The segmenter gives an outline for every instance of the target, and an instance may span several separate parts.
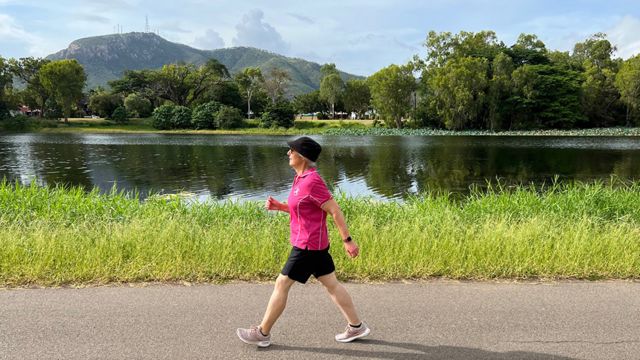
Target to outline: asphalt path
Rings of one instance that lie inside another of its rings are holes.
[[[431,281],[427,282],[371,284],[346,284],[362,316],[372,329],[370,337],[347,344],[334,342],[334,334],[343,330],[345,323],[319,283],[295,284],[290,294],[288,306],[272,333],[272,346],[263,350],[243,343],[235,336],[235,329],[259,322],[272,289],[272,284],[237,283],[222,285],[128,285],[86,288],[28,289],[0,289],[0,359],[454,359],[640,359],[640,283],[623,281],[603,282],[563,282],[517,283]]]

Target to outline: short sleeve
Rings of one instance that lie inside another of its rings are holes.
[[[332,196],[323,180],[318,176],[314,177],[310,189],[310,196],[316,204],[316,205],[320,206],[332,198]]]

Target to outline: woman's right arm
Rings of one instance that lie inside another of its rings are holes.
[[[286,212],[288,213],[289,211],[288,205],[286,203],[282,203],[273,198],[273,197],[269,196],[266,201],[265,206],[266,210],[274,210]]]

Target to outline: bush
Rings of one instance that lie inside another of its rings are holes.
[[[182,106],[176,106],[173,110],[173,112],[171,120],[172,124],[172,128],[179,129],[183,129],[190,128],[191,126],[192,111],[188,107]]]
[[[120,124],[127,123],[128,121],[128,116],[127,111],[124,106],[120,106],[116,108],[111,116],[111,119],[115,121],[116,123]]]
[[[289,101],[282,99],[280,99],[273,103],[267,106],[261,117],[261,126],[266,128],[271,127],[282,127],[289,128],[294,125],[295,111],[293,107]]]
[[[93,113],[97,114],[101,117],[106,118],[112,115],[115,109],[123,105],[123,102],[121,96],[117,94],[112,94],[105,92],[101,92],[90,95],[88,107]]]
[[[126,109],[130,116],[135,117],[147,117],[151,114],[152,110],[152,105],[150,101],[146,98],[136,93],[133,93],[125,98],[124,103]]]
[[[0,121],[2,121],[9,118],[10,116],[8,105],[1,101],[0,102]]]
[[[10,131],[25,131],[36,127],[37,123],[36,121],[29,117],[21,114],[19,114],[14,117],[8,115],[4,116],[1,120],[2,120],[0,124],[2,129]]]
[[[172,123],[173,111],[176,105],[162,105],[154,110],[152,114],[152,126],[157,129],[161,130],[165,130],[173,128]]]
[[[238,108],[222,105],[219,110],[216,117],[216,126],[221,129],[232,129],[236,128],[241,127],[244,119],[242,112]]]
[[[192,117],[192,126],[196,129],[216,129],[216,118],[219,110],[221,106],[221,104],[215,101],[212,101],[207,103],[199,105],[194,109]]]

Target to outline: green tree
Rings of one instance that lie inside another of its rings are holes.
[[[0,120],[1,120],[7,117],[9,113],[9,109],[8,92],[12,85],[12,75],[9,64],[4,58],[0,56]]]
[[[585,60],[583,64],[585,70],[583,74],[584,80],[582,84],[581,101],[582,112],[586,115],[589,127],[599,127],[616,125],[616,109],[619,102],[620,94],[615,85],[616,74],[612,68],[600,68],[594,63],[589,60]]]
[[[118,106],[111,115],[111,119],[117,123],[120,124],[127,123],[128,121],[128,117],[127,110],[122,106]]]
[[[509,128],[513,127],[525,129],[542,128],[569,128],[580,127],[584,125],[584,117],[580,109],[581,75],[577,72],[550,65],[525,65],[518,68],[512,73],[513,87],[513,95],[509,100],[513,107],[513,114]]]
[[[152,122],[152,126],[157,129],[161,130],[165,130],[170,129],[173,127],[172,119],[174,111],[176,105],[169,104],[165,104],[158,107],[153,111],[152,116],[153,121]]]
[[[216,127],[222,129],[232,129],[241,127],[243,122],[243,116],[241,111],[237,108],[224,105],[222,105],[218,111],[216,117]]]
[[[160,86],[155,85],[155,80],[157,79],[156,70],[148,70],[126,70],[120,79],[113,80],[108,82],[112,93],[121,95],[122,97],[126,97],[133,93],[139,94],[150,101],[152,105],[152,108],[162,105],[165,100],[160,97]]]
[[[455,38],[455,43],[453,55],[453,58],[469,57],[480,58],[484,58],[490,61],[494,59],[498,54],[505,50],[504,44],[498,40],[494,31],[487,31],[471,32],[461,31]]]
[[[214,101],[196,106],[193,112],[192,117],[192,124],[195,129],[216,129],[216,119],[219,109],[223,105],[215,101]]]
[[[189,102],[189,96],[192,89],[192,82],[196,68],[194,64],[169,64],[163,66],[161,69],[153,73],[151,77],[152,81],[152,86],[155,92],[162,98],[170,101],[179,106],[186,106]]]
[[[480,125],[479,117],[482,113],[485,104],[488,81],[487,80],[487,59],[465,57],[448,61],[444,67],[435,70],[433,74],[428,80],[429,88],[432,93],[430,100],[436,112],[443,120],[446,128],[458,130]]]
[[[573,70],[576,71],[581,69],[582,64],[569,54],[569,52],[555,51],[549,51],[547,55],[552,65],[569,70]]]
[[[549,59],[547,56],[547,50],[545,45],[535,34],[520,34],[515,44],[511,46],[507,53],[512,59],[516,66],[521,66],[527,64],[531,65],[542,64],[549,64]]]
[[[108,83],[113,93],[121,94],[125,97],[132,93],[146,93],[150,91],[153,79],[152,78],[154,70],[148,70],[126,70],[121,78],[109,81]]]
[[[329,105],[331,113],[333,118],[335,118],[335,105],[340,99],[344,91],[344,83],[341,77],[337,72],[333,72],[323,77],[320,84],[320,95],[321,99],[325,100]]]
[[[613,61],[612,56],[616,48],[606,39],[606,35],[602,33],[596,33],[586,40],[574,46],[573,59],[580,64],[584,72],[584,81],[582,85],[582,94],[581,99],[582,109],[588,120],[588,125],[593,127],[610,126],[616,124],[616,117],[622,118],[622,114],[617,111],[620,107],[618,101],[620,96],[615,84],[615,79],[618,65]]]
[[[45,116],[44,110],[46,101],[49,97],[47,90],[42,84],[39,75],[40,69],[51,60],[40,58],[26,57],[18,60],[12,59],[10,61],[11,71],[16,77],[26,84],[26,90],[29,94],[35,100],[35,104],[41,109],[40,116],[41,117]]]
[[[449,60],[464,57],[475,57],[484,58],[491,60],[499,53],[504,51],[505,47],[503,43],[498,40],[494,31],[482,31],[475,33],[462,31],[458,34],[454,35],[449,32],[444,32],[438,33],[434,31],[430,31],[423,45],[427,51],[425,60],[416,59],[418,64],[431,68],[436,68],[444,66]]]
[[[418,62],[423,63],[425,67],[430,68],[441,67],[447,62],[452,55],[458,42],[454,37],[451,32],[444,32],[438,33],[430,30],[423,45],[426,49],[426,57],[424,62],[418,61]]]
[[[199,104],[214,101],[218,102],[224,105],[235,107],[242,110],[246,104],[243,99],[238,85],[235,81],[227,80],[223,80],[208,89],[195,104]],[[259,92],[258,94],[254,94],[255,99],[253,100],[254,106],[254,112],[258,111],[256,110],[264,99],[260,95],[263,93]]]
[[[284,96],[288,88],[291,78],[290,74],[286,70],[274,67],[267,73],[264,79],[263,86],[268,96],[273,103]]]
[[[339,76],[339,72],[337,69],[336,65],[333,63],[326,63],[328,64],[323,64],[320,69],[321,75],[323,77],[327,76],[331,74],[338,74]]]
[[[297,95],[293,100],[293,106],[296,112],[300,114],[322,112],[327,112],[327,106],[325,102],[320,98],[320,91],[316,90],[308,93]]]
[[[606,38],[606,34],[601,33],[594,34],[584,41],[575,44],[572,56],[578,63],[583,64],[587,59],[594,65],[599,68],[611,68],[613,64],[612,57],[616,49]]]
[[[173,110],[171,120],[172,128],[177,129],[186,129],[191,127],[192,123],[192,113],[191,109],[185,106],[176,106]]]
[[[151,87],[154,93],[160,97],[170,101],[179,106],[189,106],[195,103],[204,102],[203,98],[205,93],[213,87],[227,80],[228,76],[228,72],[226,68],[215,59],[211,59],[199,68],[192,64],[171,64],[165,65],[159,70],[151,74]]]
[[[412,73],[413,67],[408,65],[400,66],[394,64],[380,70],[369,77],[368,82],[370,88],[373,106],[383,117],[386,123],[398,128],[402,128],[402,119],[408,114],[411,109],[412,99],[412,94],[416,88],[416,81]]]
[[[246,95],[247,101],[247,116],[250,120],[252,114],[251,109],[251,104],[252,98],[254,94],[262,89],[264,84],[264,78],[260,69],[253,67],[249,67],[236,74],[235,80],[238,85],[239,89]]]
[[[267,106],[260,119],[260,125],[265,128],[274,127],[281,127],[288,128],[293,127],[295,118],[295,111],[291,103],[284,98],[280,98],[274,103],[272,103]]]
[[[371,102],[371,92],[368,84],[366,80],[355,79],[351,79],[346,82],[346,84],[343,98],[346,111],[349,112],[354,112],[358,114],[358,118],[363,118],[365,112],[369,109]]]
[[[153,109],[151,103],[148,99],[141,95],[137,93],[131,93],[126,97],[124,101],[124,105],[128,113],[133,117],[138,117],[145,118],[150,116]]]
[[[506,53],[499,53],[493,60],[491,65],[492,69],[492,77],[489,83],[488,96],[488,128],[492,130],[496,130],[501,128],[511,114],[508,108],[508,100],[511,95],[511,77],[514,67],[512,60]]]
[[[121,95],[117,94],[113,94],[103,90],[94,91],[90,96],[88,106],[90,110],[101,117],[105,118],[109,118],[113,113],[115,109],[123,105],[123,101]]]
[[[84,87],[87,78],[83,68],[76,60],[66,60],[53,61],[42,66],[39,72],[40,81],[46,90],[55,98],[57,102],[62,108],[66,124],[75,103],[83,97],[82,91]]]
[[[637,115],[640,109],[640,55],[637,55],[624,61],[616,77],[615,84],[620,92],[623,103],[627,106],[626,123],[627,127],[631,125],[631,115]]]

